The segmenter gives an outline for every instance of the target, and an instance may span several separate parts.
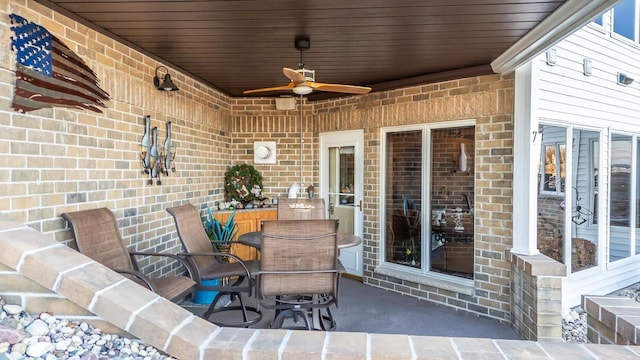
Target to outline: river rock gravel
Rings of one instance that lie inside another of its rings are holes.
[[[106,334],[84,322],[78,322],[57,318],[54,314],[44,313],[37,315],[28,314],[18,305],[8,304],[0,297],[0,354],[0,360],[21,360],[25,359],[52,360],[64,359],[73,360],[102,360],[106,359],[123,360],[176,360],[153,347],[143,343],[139,340],[125,338],[118,335]]]
[[[576,308],[569,311],[568,315],[565,315],[562,321],[562,338],[564,342],[575,343],[587,343],[587,326],[586,313],[580,308]]]

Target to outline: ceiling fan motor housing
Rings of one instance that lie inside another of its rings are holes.
[[[305,77],[305,80],[310,81],[315,81],[315,70],[306,69],[306,68],[296,70],[300,73]]]

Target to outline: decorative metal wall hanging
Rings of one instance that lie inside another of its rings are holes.
[[[158,142],[157,134],[158,130],[156,127],[151,128],[151,120],[149,114],[145,118],[145,126],[143,135],[141,141],[141,152],[140,154],[143,167],[143,172],[149,176],[148,184],[153,185],[153,179],[157,179],[156,184],[161,185],[160,175],[168,176],[170,168],[172,172],[176,171],[174,162],[176,153],[176,149],[172,146],[171,133],[171,122],[167,122],[167,133],[163,148]]]
[[[164,175],[167,176],[169,175],[169,168],[173,172],[177,171],[176,170],[173,162],[175,158],[175,149],[173,149],[171,141],[171,122],[167,122],[167,133],[164,145],[164,151],[163,155],[164,161]]]
[[[85,64],[83,60],[56,37],[50,33],[43,27],[15,14],[8,15],[12,24],[11,28],[15,36],[11,37],[11,49],[16,52],[16,81],[12,107],[17,111],[24,113],[42,108],[63,107],[80,108],[102,113],[101,107],[105,107],[105,101],[109,100],[109,94],[99,87],[99,82],[94,71]]]

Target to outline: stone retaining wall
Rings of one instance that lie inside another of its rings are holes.
[[[587,339],[590,343],[603,344],[636,345],[640,344],[640,303],[628,297],[620,296],[583,296],[582,301],[582,306],[587,313]]]

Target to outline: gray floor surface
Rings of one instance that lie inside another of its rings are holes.
[[[435,336],[485,338],[502,339],[521,339],[510,324],[502,323],[496,320],[477,316],[440,305],[371,286],[349,278],[343,278],[340,285],[339,302],[339,308],[332,308],[337,325],[336,331]],[[269,328],[269,322],[273,317],[273,312],[262,308],[263,319],[251,328]],[[198,315],[202,315],[208,306],[195,304],[187,301],[182,306]],[[255,298],[250,298],[246,301],[251,305],[255,305]],[[226,316],[239,316],[234,312],[229,312]]]

